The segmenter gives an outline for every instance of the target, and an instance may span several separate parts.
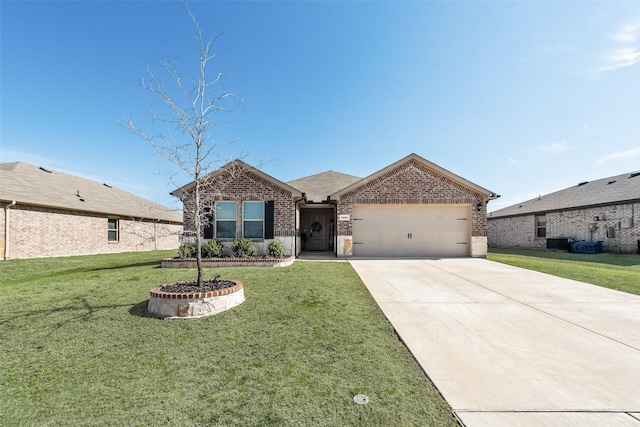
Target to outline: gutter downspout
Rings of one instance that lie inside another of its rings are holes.
[[[3,258],[4,260],[8,259],[9,239],[9,209],[17,204],[18,203],[14,200],[9,204],[4,207],[5,211],[4,232],[4,251]]]

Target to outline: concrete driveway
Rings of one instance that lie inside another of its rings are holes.
[[[406,260],[355,259],[349,261],[398,333],[464,425],[469,427],[530,426],[619,426],[640,427],[640,297],[587,284],[501,264],[482,259],[461,258]]]

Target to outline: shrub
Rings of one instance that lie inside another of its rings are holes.
[[[194,245],[190,243],[186,242],[180,245],[178,249],[178,257],[181,258],[194,258],[196,255],[196,249]]]
[[[282,242],[278,240],[271,240],[267,246],[267,252],[270,257],[277,258],[282,258],[284,255],[284,246]]]
[[[223,252],[224,248],[223,244],[218,240],[210,240],[202,244],[202,256],[205,258],[219,258],[223,256]]]
[[[250,239],[242,238],[244,239],[237,239],[233,241],[232,249],[234,256],[241,257],[249,257],[257,255],[257,251],[253,243]]]

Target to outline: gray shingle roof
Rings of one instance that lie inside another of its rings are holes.
[[[24,163],[17,162],[0,164],[0,200],[7,201],[15,201],[19,204],[31,205],[127,217],[151,219],[177,223],[183,223],[182,213],[168,208],[122,190],[94,181]]]
[[[616,204],[634,201],[640,201],[640,172],[619,175],[588,182],[584,182],[571,187],[495,211],[490,214],[489,219],[494,218],[573,209]]]
[[[328,196],[360,180],[362,178],[333,171],[327,171],[321,173],[301,178],[287,182],[287,184],[297,189],[306,194],[307,200],[315,202],[320,202],[327,199]]]

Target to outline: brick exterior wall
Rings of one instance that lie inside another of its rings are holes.
[[[523,216],[493,219],[489,218],[488,225],[488,243],[489,247],[502,248],[515,248],[542,249],[546,248],[546,238],[536,238],[535,215]]]
[[[470,189],[414,161],[410,161],[365,184],[342,196],[338,204],[338,215],[347,214],[351,217],[354,204],[468,204],[474,207],[472,211],[472,236],[486,236],[486,204],[484,200],[485,196]],[[352,236],[352,220],[346,221],[337,221],[337,236]],[[479,212],[475,207],[478,202],[483,202]]]
[[[536,238],[535,215],[529,215],[501,218],[489,218],[488,225],[488,247],[505,248],[546,249],[546,238],[569,238],[577,241],[581,240],[602,242],[604,252],[634,253],[637,249],[637,243],[640,238],[640,203],[581,209],[547,213],[546,217],[547,227],[545,238]],[[629,228],[622,228],[622,219],[631,219],[633,226]],[[612,226],[614,230],[614,237],[607,237],[607,231]]]
[[[202,196],[205,205],[213,206],[216,201],[237,201],[236,235],[242,238],[242,201],[274,201],[274,237],[295,236],[296,229],[295,218],[296,209],[292,193],[271,183],[250,171],[244,171],[232,176],[228,174],[224,177],[217,179]],[[194,231],[193,206],[191,198],[187,197],[184,201],[184,231]],[[216,211],[212,209],[212,215]]]
[[[4,258],[5,247],[7,258],[23,258],[48,257],[151,250],[160,249],[178,249],[179,232],[183,229],[181,224],[157,223],[147,221],[74,211],[28,206],[18,204],[5,210],[6,204],[0,204],[0,243],[0,259]],[[119,231],[119,242],[108,242],[108,218],[118,219]],[[5,226],[8,222],[9,227],[8,232],[8,239],[5,243]]]

